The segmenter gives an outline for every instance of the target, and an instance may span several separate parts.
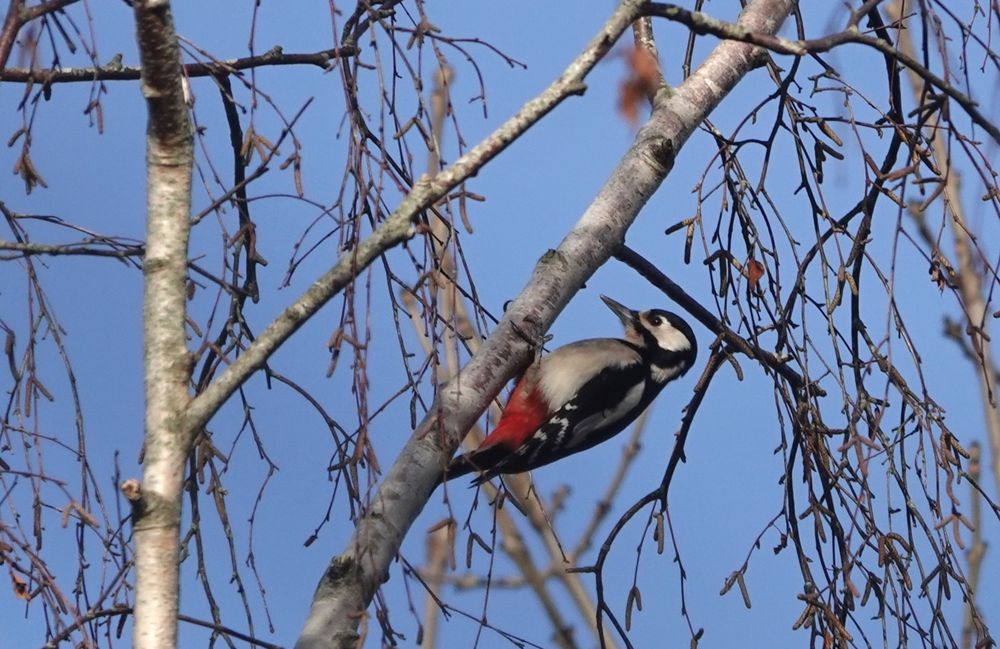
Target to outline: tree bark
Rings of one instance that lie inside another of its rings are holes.
[[[145,388],[146,397],[144,470],[141,486],[132,485],[125,492],[133,504],[133,525],[135,538],[136,596],[134,615],[134,646],[138,649],[168,649],[177,646],[177,618],[179,606],[179,532],[184,465],[189,446],[190,433],[182,428],[183,414],[190,397],[188,387],[192,360],[185,341],[186,289],[193,152],[192,130],[185,100],[179,50],[168,0],[133,0],[142,70],[141,88],[148,107],[147,146],[147,244],[144,262],[144,300],[143,304]]]
[[[630,225],[669,172],[677,153],[690,134],[740,80],[759,63],[761,51],[749,44],[727,41],[719,45],[705,61],[677,90],[660,93],[651,117],[595,199],[561,244],[541,258],[529,283],[507,309],[501,322],[462,371],[442,387],[429,413],[414,432],[359,521],[344,553],[333,558],[319,583],[297,649],[344,648],[356,646],[358,625],[380,584],[388,579],[388,570],[408,530],[430,496],[442,470],[464,435],[505,383],[529,359],[533,349],[528,340],[539,340],[575,292],[620,246]],[[755,0],[744,10],[739,23],[754,32],[774,34],[794,5],[793,0]],[[595,40],[615,40],[637,16],[626,11],[642,4],[625,1]],[[615,22],[625,16],[629,22],[622,26]]]

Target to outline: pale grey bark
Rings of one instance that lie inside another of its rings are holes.
[[[440,473],[464,435],[509,378],[529,359],[533,348],[526,338],[539,340],[569,299],[621,244],[629,226],[669,172],[677,152],[700,122],[758,62],[759,51],[751,45],[729,41],[720,44],[693,75],[674,91],[660,93],[651,117],[595,199],[561,244],[541,259],[526,287],[509,306],[501,322],[462,371],[441,389],[429,415],[422,421],[391,468],[357,526],[344,552],[332,559],[317,588],[297,649],[346,648],[356,646],[358,625],[378,586],[388,578],[388,571],[404,537],[434,489]],[[744,10],[739,23],[753,32],[774,34],[792,8],[793,0],[755,0]],[[618,29],[620,19],[634,20],[637,3],[624,2],[594,42],[615,40],[629,23]]]
[[[141,87],[148,109],[147,146],[147,245],[143,264],[145,285],[143,307],[145,387],[146,400],[144,469],[141,486],[130,485],[125,492],[132,502],[135,543],[136,593],[134,612],[134,646],[138,649],[167,649],[177,646],[178,576],[180,507],[184,464],[189,449],[180,416],[189,400],[188,381],[192,362],[185,341],[186,286],[193,154],[192,131],[184,96],[179,52],[169,4],[166,0],[134,0],[136,30],[143,71]]]

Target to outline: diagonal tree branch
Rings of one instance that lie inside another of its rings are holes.
[[[223,372],[215,382],[193,400],[187,410],[184,427],[191,439],[227,399],[252,373],[261,368],[271,354],[315,313],[385,251],[415,236],[417,218],[451,190],[473,175],[566,98],[585,92],[584,77],[606,55],[617,38],[639,13],[641,0],[627,0],[616,14],[616,20],[608,24],[552,85],[525,105],[495,131],[448,167],[433,176],[422,176],[396,209],[371,235],[343,257],[263,331],[239,358]]]
[[[730,41],[720,44],[693,75],[672,93],[664,94],[645,126],[586,212],[557,248],[542,257],[526,287],[509,306],[502,321],[462,371],[441,388],[430,413],[416,429],[361,518],[344,553],[332,559],[319,584],[297,648],[350,647],[356,643],[358,622],[380,584],[388,578],[388,571],[405,535],[434,488],[444,466],[464,435],[506,381],[530,356],[533,340],[538,340],[572,296],[621,244],[629,226],[669,172],[677,151],[700,123],[733,87],[758,64],[760,51],[747,44]],[[755,32],[774,33],[795,4],[790,0],[755,0],[744,11],[739,24]],[[606,50],[637,17],[645,3],[625,0],[587,49]]]

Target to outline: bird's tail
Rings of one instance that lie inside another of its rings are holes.
[[[478,469],[470,462],[468,454],[462,454],[451,461],[442,477],[442,481],[448,481],[470,474]]]
[[[487,469],[495,465],[510,452],[502,445],[498,444],[480,448],[470,453],[463,454],[453,459],[442,477],[442,482],[477,472],[484,472],[471,481],[472,486],[477,486],[495,477],[496,473]]]

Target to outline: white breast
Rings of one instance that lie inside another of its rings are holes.
[[[621,367],[642,362],[641,358],[635,350],[612,339],[593,339],[575,342],[557,349],[541,361],[538,370],[538,386],[543,396],[553,410],[559,408],[573,397],[583,385],[606,367]]]
[[[654,364],[650,366],[650,375],[654,382],[658,384],[664,384],[669,381],[678,376],[683,368],[679,365],[674,365],[665,367]]]

